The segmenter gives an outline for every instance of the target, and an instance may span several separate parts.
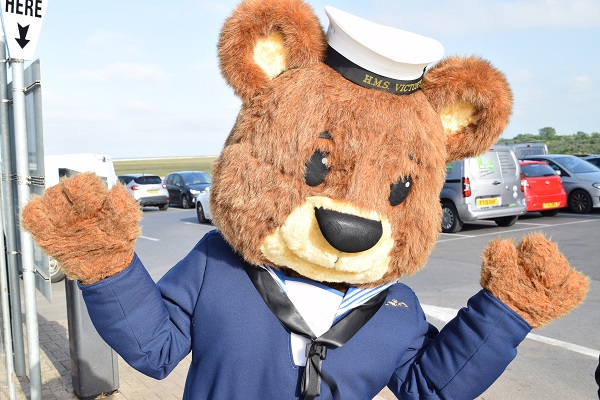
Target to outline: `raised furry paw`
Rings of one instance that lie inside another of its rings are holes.
[[[22,226],[31,233],[37,244],[49,255],[56,259],[69,279],[78,280],[85,284],[94,283],[123,270],[132,261],[135,241],[140,234],[139,221],[141,217],[141,209],[121,184],[116,185],[109,191],[101,180],[93,173],[82,173],[70,178],[62,179],[60,183],[46,190],[43,196],[34,196],[24,208],[22,214]]]
[[[481,276],[481,285],[519,314],[534,328],[544,326],[553,320],[561,317],[583,302],[589,287],[589,278],[571,268],[565,257],[561,254],[556,245],[541,234],[531,234],[523,239],[516,249],[512,240],[492,240],[484,252]]]

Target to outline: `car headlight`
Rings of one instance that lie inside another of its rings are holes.
[[[194,189],[190,189],[190,193],[193,195],[197,195],[196,196],[200,193],[201,193],[201,191]]]
[[[597,189],[600,189],[600,183],[593,183],[592,186]]]

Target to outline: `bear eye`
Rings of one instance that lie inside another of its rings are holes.
[[[329,171],[329,168],[327,164],[327,153],[326,153],[317,149],[310,158],[305,165],[305,183],[311,187],[315,187],[321,184],[324,180]]]
[[[396,182],[390,185],[389,201],[392,206],[396,206],[404,202],[408,195],[410,191],[412,184],[412,178],[409,176],[400,179]]]

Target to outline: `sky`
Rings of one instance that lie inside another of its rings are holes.
[[[223,79],[218,68],[216,48],[221,26],[237,4],[237,0],[206,1],[202,0],[106,0],[100,1],[46,0],[47,7],[34,58],[40,60],[41,72],[44,145],[46,154],[104,153],[115,159],[218,155],[240,109],[240,101]],[[537,134],[540,128],[553,127],[559,135],[600,132],[600,1],[596,0],[369,0],[308,0],[325,30],[329,24],[323,6],[330,5],[369,20],[434,38],[443,44],[446,55],[475,55],[486,59],[506,74],[514,95],[513,116],[502,137],[509,138],[522,133]],[[13,79],[9,68],[7,80]]]

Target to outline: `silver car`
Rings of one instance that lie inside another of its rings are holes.
[[[162,211],[169,209],[169,196],[166,187],[159,176],[150,174],[126,174],[118,176],[119,181],[124,184],[128,191],[132,196],[142,207],[149,206],[156,206]]]
[[[519,216],[526,213],[526,204],[523,187],[520,175],[520,167],[514,152],[510,149],[504,148],[490,151],[482,155],[458,161],[447,165],[446,181],[440,194],[440,201],[443,213],[441,230],[445,233],[454,233],[461,230],[464,222],[483,220],[492,220],[499,226],[507,227],[513,225],[517,220]]]
[[[587,213],[591,212],[593,208],[600,208],[600,169],[590,163],[572,155],[560,154],[548,154],[544,155],[527,156],[525,159],[530,160],[545,161],[556,171],[560,174],[563,185],[567,194],[567,206],[573,213]]]

